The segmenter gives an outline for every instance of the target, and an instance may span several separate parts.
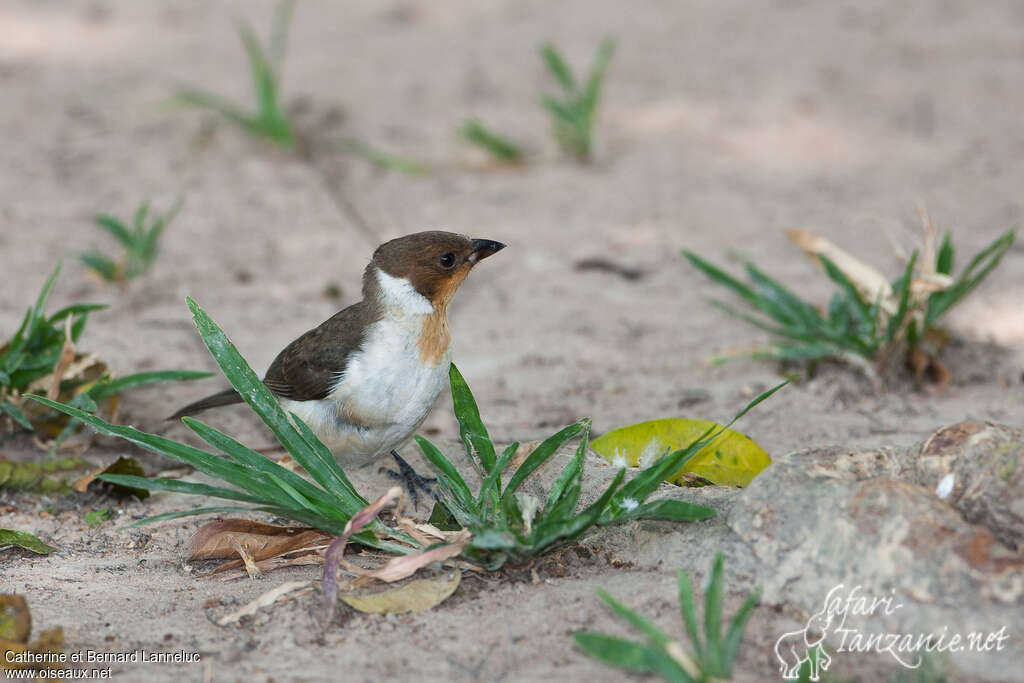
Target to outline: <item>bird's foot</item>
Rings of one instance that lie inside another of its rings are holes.
[[[395,449],[390,452],[399,467],[397,471],[384,468],[380,470],[388,475],[388,477],[401,483],[405,491],[407,491],[412,501],[414,509],[418,508],[419,495],[421,491],[435,501],[440,497],[436,486],[437,479],[433,477],[424,477],[418,474],[399,454]]]

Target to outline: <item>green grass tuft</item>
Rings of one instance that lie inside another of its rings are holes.
[[[502,487],[502,479],[519,445],[514,442],[498,455],[467,384],[457,368],[451,365],[450,380],[454,411],[469,460],[478,466],[483,478],[480,489],[474,494],[454,466],[433,443],[420,436],[415,437],[426,459],[434,465],[443,498],[435,508],[431,520],[451,528],[468,528],[473,536],[464,554],[469,560],[489,569],[499,568],[507,561],[522,562],[574,541],[594,526],[619,523],[632,519],[660,519],[676,521],[694,521],[714,516],[713,508],[672,500],[645,501],[668,476],[717,436],[719,430],[713,428],[688,447],[668,454],[624,484],[625,469],[621,470],[595,502],[578,512],[578,504],[591,423],[585,418],[565,427],[539,444],[523,461]],[[564,467],[543,501],[520,490],[526,479],[572,439],[579,439],[575,454]],[[780,388],[784,383],[755,398],[730,424]]]
[[[126,226],[121,220],[106,214],[97,215],[94,220],[97,226],[108,232],[122,247],[124,254],[120,260],[115,260],[95,250],[80,254],[80,260],[107,281],[118,281],[134,279],[148,271],[158,255],[159,240],[168,224],[176,217],[182,206],[182,200],[178,199],[169,210],[161,214],[150,214],[148,201],[141,202],[133,215],[131,227]]]
[[[458,130],[458,135],[468,142],[486,151],[496,160],[503,163],[518,164],[524,161],[525,155],[521,146],[517,143],[488,129],[479,119],[472,119],[465,122]]]
[[[181,88],[173,98],[181,104],[212,111],[227,121],[256,136],[264,138],[289,149],[294,146],[295,140],[292,123],[280,97],[281,72],[285,55],[288,31],[294,5],[293,0],[284,0],[275,7],[267,48],[263,46],[249,24],[242,20],[237,21],[237,32],[247,55],[256,106],[255,111],[249,111],[219,95],[195,88]]]
[[[593,130],[605,74],[616,48],[615,40],[604,38],[599,45],[585,83],[580,86],[563,56],[553,44],[546,43],[540,47],[540,56],[561,90],[561,96],[543,95],[540,102],[552,118],[554,137],[565,152],[584,162],[592,160],[594,152]]]
[[[840,269],[826,257],[819,257],[826,275],[838,287],[824,313],[782,284],[762,272],[751,261],[744,264],[749,283],[744,283],[689,250],[683,252],[689,262],[714,282],[733,292],[751,312],[738,310],[722,302],[713,300],[713,305],[728,313],[772,334],[776,339],[771,349],[751,355],[782,360],[816,361],[821,359],[858,357],[871,361],[877,361],[899,346],[913,349],[944,315],[985,279],[998,264],[1014,241],[1015,230],[1009,230],[976,255],[947,287],[916,300],[912,294],[917,252],[912,255],[900,277],[891,282],[896,304],[891,312],[883,311],[881,299],[867,300]],[[947,232],[936,255],[935,273],[952,276],[955,250]]]
[[[658,674],[666,680],[688,683],[731,679],[733,666],[747,622],[760,599],[760,589],[755,589],[745,600],[723,633],[723,556],[719,552],[714,560],[705,597],[704,628],[699,629],[691,580],[685,571],[679,572],[679,598],[681,613],[692,648],[690,653],[653,623],[617,601],[602,590],[598,594],[614,613],[644,635],[647,643],[632,641],[595,632],[582,631],[573,634],[577,646],[589,656],[611,665],[634,672]]]
[[[39,382],[55,371],[66,344],[69,330],[72,344],[76,343],[84,331],[89,313],[107,307],[103,305],[82,303],[70,305],[48,316],[44,311],[61,269],[59,263],[48,278],[33,305],[28,309],[19,328],[9,340],[0,346],[0,416],[6,415],[18,426],[28,430],[33,430],[32,422],[22,409],[22,396]],[[125,390],[158,382],[198,379],[208,377],[211,373],[179,370],[136,373],[115,379],[107,375],[94,380],[82,378],[63,378],[60,391],[75,395],[70,405],[89,411],[96,411],[96,403]],[[80,424],[72,419],[57,437],[56,443],[63,441]]]

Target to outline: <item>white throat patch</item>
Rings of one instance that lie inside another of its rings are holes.
[[[434,313],[434,308],[431,302],[416,290],[407,279],[394,277],[377,267],[376,274],[380,287],[382,302],[386,308],[399,311],[407,315],[428,315]]]

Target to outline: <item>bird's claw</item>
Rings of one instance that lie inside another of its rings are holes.
[[[393,480],[400,482],[403,488],[409,495],[415,510],[418,506],[420,491],[435,501],[440,498],[436,485],[437,481],[436,477],[425,477],[418,474],[411,465],[394,450],[390,452],[399,467],[397,471],[385,468],[380,470]]]

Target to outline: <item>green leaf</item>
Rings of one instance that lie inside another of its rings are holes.
[[[6,400],[0,400],[0,413],[5,413],[11,417],[17,424],[28,430],[33,430],[31,423],[20,408],[20,407]]]
[[[681,615],[698,661],[706,661],[705,655],[706,649],[698,630],[693,591],[690,578],[685,570],[680,570],[678,577],[678,592]]]
[[[266,503],[263,499],[240,491],[199,483],[183,481],[178,479],[155,477],[151,478],[133,475],[117,474],[98,474],[97,479],[125,487],[153,491],[163,491],[220,498],[255,503]]]
[[[648,421],[612,430],[591,442],[590,447],[611,462],[621,457],[631,466],[652,464],[664,453],[686,448],[697,440],[710,429],[724,429],[719,425],[703,420],[675,418]],[[683,473],[691,472],[720,485],[747,486],[753,478],[771,463],[771,459],[761,447],[739,431],[725,430],[717,438],[688,459],[684,466],[669,474],[668,481],[683,482]]]
[[[621,618],[646,636],[652,645],[662,648],[670,642],[670,638],[654,624],[637,613],[617,601],[603,589],[597,591],[599,597]]]
[[[338,498],[340,506],[349,517],[365,506],[367,502],[354,493],[351,484],[332,457],[325,457],[326,447],[313,448],[288,419],[274,396],[251,369],[224,333],[195,301],[188,297],[187,302],[193,314],[196,326],[205,343],[227,379],[276,436],[279,441],[299,464],[325,489]]]
[[[213,373],[201,371],[175,370],[166,370],[164,371],[150,371],[137,373],[110,380],[102,380],[91,387],[87,392],[93,400],[98,401],[127,390],[151,384],[168,381],[187,381],[210,377]]]
[[[149,516],[125,526],[123,529],[128,529],[163,521],[191,516],[195,516],[207,514],[217,514],[241,512],[253,512],[255,508],[243,506],[211,506],[187,510],[170,512]]]
[[[583,431],[589,432],[590,422],[589,418],[585,418],[568,426],[546,439],[526,458],[513,475],[501,496],[502,500],[510,497],[522,484],[529,475],[543,464],[567,441]]]
[[[57,549],[44,543],[34,535],[28,532],[12,530],[13,529],[0,528],[0,550],[6,546],[16,546],[35,553],[44,555],[55,551]]]
[[[705,595],[704,623],[706,650],[706,661],[711,664],[710,674],[720,676],[724,674],[721,658],[722,651],[721,640],[721,624],[723,605],[723,565],[724,559],[722,553],[717,553],[713,563],[710,580]]]
[[[282,492],[250,470],[212,454],[163,437],[143,432],[131,427],[113,425],[96,416],[74,407],[49,400],[43,397],[29,394],[29,398],[80,420],[103,434],[122,438],[147,449],[188,464],[209,475],[228,482],[243,489],[267,502],[273,501],[286,507],[290,504],[290,499]]]
[[[494,467],[481,484],[480,491],[478,495],[476,504],[480,507],[489,496],[493,500],[500,498],[500,476],[504,472],[519,446],[519,442],[514,442],[505,449],[497,460]]]
[[[105,230],[115,238],[120,244],[126,248],[131,248],[134,242],[134,237],[120,220],[112,216],[104,214],[100,214],[94,217],[94,223],[99,227]]]
[[[1012,229],[1004,233],[974,257],[949,288],[944,291],[935,293],[929,297],[925,319],[925,328],[929,327],[985,279],[998,264],[1014,242],[1016,230]]]
[[[544,42],[539,51],[542,59],[546,65],[549,71],[566,94],[570,95],[574,95],[576,91],[576,84],[571,70],[561,54],[553,44]]]
[[[676,500],[668,500],[664,499],[641,504],[631,510],[626,511],[622,518],[637,519],[654,519],[680,522],[691,521],[697,521],[713,517],[717,514],[714,508]]]
[[[577,632],[572,635],[578,647],[590,656],[611,665],[631,671],[645,673],[657,673],[666,680],[687,683],[695,681],[675,660],[661,649],[598,633],[588,632]]]
[[[471,143],[487,151],[491,156],[500,161],[508,163],[518,163],[522,161],[524,156],[522,148],[515,142],[488,129],[477,118],[465,122],[458,132],[461,137]]]
[[[235,439],[191,417],[183,417],[182,422],[208,443],[221,451],[241,465],[249,467],[264,474],[273,475],[287,482],[316,504],[318,512],[324,516],[346,521],[351,517],[337,507],[336,503],[327,492],[317,487],[299,475],[285,468],[266,456],[242,444]]]
[[[414,438],[424,456],[433,466],[437,470],[438,480],[441,487],[448,495],[448,509],[463,526],[468,526],[479,519],[480,511],[467,484],[452,464],[433,443],[417,434]]]
[[[893,287],[899,291],[899,301],[897,311],[890,319],[888,323],[885,338],[885,340],[888,344],[894,340],[902,327],[908,311],[910,290],[913,278],[913,272],[918,253],[915,249],[908,261],[907,265],[898,287]]]
[[[954,262],[954,249],[951,239],[951,233],[947,231],[944,235],[936,256],[935,272],[939,274],[946,275],[951,275],[953,270]]]
[[[479,461],[485,474],[489,474],[493,470],[496,460],[495,450],[486,428],[482,422],[477,404],[465,380],[456,365],[452,363],[449,369],[449,375],[454,412],[460,428],[460,437],[467,449],[467,454],[472,461],[475,456]]]

